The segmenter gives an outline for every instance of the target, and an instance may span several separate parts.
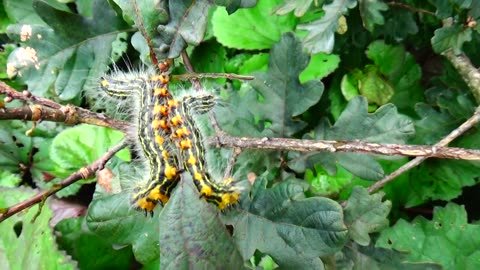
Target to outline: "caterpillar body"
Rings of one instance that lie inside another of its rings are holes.
[[[164,205],[169,199],[172,191],[179,181],[179,176],[176,156],[171,154],[171,149],[168,141],[170,130],[166,125],[168,113],[168,101],[166,98],[166,86],[168,83],[168,76],[163,76],[138,77],[131,79],[121,74],[119,77],[106,77],[100,83],[102,88],[107,94],[117,97],[135,97],[139,106],[137,112],[137,138],[148,164],[150,171],[148,179],[143,183],[134,188],[135,193],[132,198],[132,202],[137,209],[153,215],[153,210],[157,203]]]
[[[231,185],[231,181],[229,178],[221,184],[217,184],[211,177],[208,171],[207,163],[205,157],[205,150],[202,135],[197,126],[194,120],[195,115],[199,114],[203,114],[211,110],[215,104],[215,99],[213,95],[207,94],[193,96],[185,96],[176,108],[171,112],[170,123],[172,127],[172,139],[180,150],[181,156],[184,166],[190,173],[201,197],[204,197],[207,201],[216,204],[221,211],[237,203],[239,199],[239,192],[235,187]]]
[[[137,140],[150,169],[148,178],[136,186],[132,198],[132,203],[136,209],[152,215],[154,207],[159,203],[163,206],[169,199],[180,178],[183,167],[190,173],[201,196],[209,202],[216,204],[219,209],[223,210],[237,203],[239,199],[239,190],[231,184],[231,179],[227,179],[220,184],[213,181],[208,171],[202,137],[194,118],[197,115],[209,112],[215,106],[215,97],[210,94],[202,94],[182,97],[180,101],[173,97],[168,88],[169,80],[168,74],[164,71],[159,75],[151,74],[121,73],[105,77],[100,82],[101,87],[109,96],[130,98],[139,105],[135,113],[137,125]]]

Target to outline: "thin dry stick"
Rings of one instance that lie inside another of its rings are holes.
[[[416,12],[422,13],[430,15],[435,16],[435,13],[427,10],[425,9],[419,8],[402,3],[397,2],[393,1],[389,2],[388,1],[388,5],[393,6],[395,6],[410,10]]]
[[[225,78],[235,80],[252,80],[255,78],[252,76],[241,75],[230,73],[190,73],[186,74],[183,74],[174,76],[175,79],[184,80],[200,79],[207,78]]]
[[[430,156],[419,156],[405,164],[397,170],[387,176],[370,187],[369,187],[368,191],[371,193],[383,187],[387,183],[391,181],[396,177],[409,170],[419,165]],[[480,121],[480,105],[470,119],[469,119],[456,129],[454,130],[444,138],[440,141],[433,146],[435,147],[442,147],[447,145],[456,138],[472,127]]]
[[[385,144],[371,143],[359,141],[342,141],[320,140],[291,139],[281,138],[258,138],[236,137],[225,135],[217,135],[217,138],[211,138],[208,142],[212,145],[218,144],[222,147],[234,147],[256,149],[281,150],[307,152],[323,151],[332,152],[352,152],[372,154],[377,154],[391,156],[395,155],[402,156],[414,156],[431,157],[466,160],[480,160],[480,150],[473,150],[460,148],[435,146],[411,145]]]
[[[113,157],[116,153],[127,145],[126,139],[115,146],[105,153],[102,157],[91,164],[87,166],[82,168],[68,177],[58,184],[54,185],[51,189],[45,190],[26,200],[15,205],[5,209],[1,209],[0,219],[0,223],[15,214],[36,204],[44,201],[50,196],[81,179],[87,179],[95,175],[95,172],[103,168],[108,160]]]

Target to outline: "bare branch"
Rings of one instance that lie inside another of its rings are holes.
[[[443,148],[456,138],[468,130],[476,124],[480,122],[480,105],[476,110],[472,117],[469,119],[456,129],[454,130],[444,138],[432,147]],[[373,185],[369,187],[368,191],[371,193],[379,189],[392,180],[403,173],[419,165],[430,156],[419,156],[405,164],[401,167],[381,180],[377,182]],[[475,150],[473,151],[479,152],[479,150]],[[448,149],[454,149],[453,147]],[[459,159],[464,159],[463,157]],[[470,160],[475,160],[474,158]]]
[[[480,74],[479,70],[474,67],[468,57],[463,54],[457,55],[456,56],[452,50],[448,50],[442,54],[451,62],[463,79],[467,84],[476,100],[477,104],[480,104]]]
[[[183,74],[174,76],[175,79],[184,80],[190,80],[196,78],[200,79],[207,78],[223,78],[239,80],[252,80],[255,78],[252,76],[241,75],[230,73],[190,73],[186,74]]]
[[[385,144],[372,143],[357,141],[342,141],[320,140],[291,139],[281,138],[257,138],[235,137],[223,134],[221,134],[214,138],[209,140],[210,145],[214,145],[218,144],[222,147],[232,147],[256,149],[283,150],[306,152],[316,151],[339,152],[357,152],[371,154],[377,154],[391,156],[397,155],[400,156],[416,156],[468,160],[480,160],[480,150],[470,150],[459,148],[435,146]]]
[[[81,179],[87,179],[95,175],[96,171],[97,171],[103,168],[108,160],[112,158],[115,154],[127,145],[126,139],[115,146],[105,153],[102,157],[91,164],[87,166],[82,168],[51,188],[52,189],[45,190],[30,198],[26,200],[15,205],[5,209],[1,209],[0,219],[0,223],[11,216],[36,204],[44,201],[50,196]]]
[[[128,122],[106,117],[105,115],[93,112],[76,106],[70,105],[64,106],[48,99],[37,97],[26,91],[22,93],[16,91],[11,87],[0,81],[0,94],[4,94],[13,99],[18,99],[23,101],[36,103],[41,105],[33,105],[16,108],[0,108],[0,120],[15,119],[22,120],[39,121],[44,120],[56,122],[61,122],[67,125],[73,125],[83,123],[99,126],[107,127],[119,130],[126,133],[130,126]]]

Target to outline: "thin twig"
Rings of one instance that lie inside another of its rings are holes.
[[[240,148],[234,147],[232,155],[225,169],[224,175],[224,179],[230,178],[232,174],[233,168],[239,155],[242,151],[242,149]]]
[[[212,145],[218,144],[222,147],[234,147],[254,149],[284,150],[291,151],[309,152],[316,151],[339,152],[351,152],[371,154],[377,154],[391,156],[418,156],[444,158],[466,160],[480,160],[480,150],[472,150],[460,148],[435,146],[413,145],[383,144],[358,141],[344,141],[322,140],[289,139],[285,138],[257,138],[235,137],[224,134],[220,134],[215,138],[211,138],[208,142]]]
[[[427,10],[425,9],[419,8],[402,3],[397,2],[393,1],[387,3],[389,4],[387,5],[394,6],[410,10],[416,12],[423,13],[429,15],[435,16],[435,13]]]
[[[456,129],[454,130],[444,138],[433,146],[438,150],[441,147],[446,148],[444,146],[448,145],[452,141],[459,136],[468,130],[476,124],[480,122],[480,105],[470,119],[469,119]],[[398,176],[407,171],[419,165],[430,156],[419,156],[405,164],[395,171],[373,185],[369,187],[368,192],[372,193],[381,188],[386,184],[391,181]],[[461,159],[469,160],[470,159],[462,158]],[[477,152],[479,150],[474,150]],[[470,160],[475,160],[474,158]]]
[[[186,74],[183,74],[174,76],[174,79],[183,80],[199,79],[208,78],[225,78],[235,80],[253,80],[254,78],[253,76],[241,75],[230,73],[190,73]]]
[[[153,64],[158,67],[158,60],[157,60],[155,52],[154,53],[153,43],[145,28],[143,21],[143,14],[141,14],[137,4],[136,0],[133,1],[134,10],[136,15],[135,17],[138,28],[145,39],[147,43],[149,49],[149,53]]]
[[[87,179],[95,175],[96,171],[97,171],[103,168],[108,160],[112,158],[115,154],[127,145],[126,139],[121,142],[113,147],[108,151],[99,159],[95,161],[91,164],[87,166],[82,168],[51,188],[40,192],[34,196],[26,200],[8,208],[2,209],[2,213],[0,215],[0,223],[11,216],[36,204],[46,200],[50,196],[81,179]]]
[[[62,105],[48,99],[43,98],[34,96],[35,95],[31,95],[31,93],[27,91],[19,92],[14,89],[5,83],[1,81],[0,82],[0,94],[4,94],[13,99],[16,99],[43,105],[52,108],[57,109],[61,109]]]
[[[448,50],[442,54],[451,62],[458,72],[462,77],[469,87],[477,103],[480,104],[480,73],[477,68],[473,66],[470,60],[467,56],[463,54],[455,55],[452,50]]]
[[[188,56],[188,55],[185,50],[182,50],[181,54],[183,62],[185,66],[188,73],[195,74],[195,71]],[[196,90],[200,90],[202,89],[201,84],[198,78],[199,77],[192,77],[188,79],[190,80]]]

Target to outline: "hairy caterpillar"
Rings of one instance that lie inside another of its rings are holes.
[[[157,203],[163,205],[167,203],[173,190],[178,183],[180,171],[178,165],[182,164],[191,174],[199,192],[207,201],[215,204],[222,210],[238,202],[239,192],[231,183],[231,179],[227,179],[223,183],[218,184],[212,180],[207,168],[202,136],[193,119],[195,115],[203,114],[211,110],[215,104],[215,97],[210,94],[203,94],[192,96],[186,96],[180,101],[174,99],[168,88],[169,76],[163,71],[160,75],[128,73],[119,73],[112,76],[103,78],[100,83],[103,90],[110,96],[119,97],[133,98],[138,105],[135,115],[137,119],[137,133],[138,143],[144,154],[151,172],[146,180],[135,186],[132,198],[132,203],[136,209],[153,214],[153,210]]]
[[[107,94],[117,97],[135,97],[139,106],[136,112],[137,120],[137,137],[150,169],[150,173],[148,179],[134,189],[135,193],[132,198],[132,202],[136,208],[152,215],[155,206],[159,201],[163,206],[169,199],[172,191],[179,181],[179,177],[176,156],[171,154],[171,150],[169,146],[169,136],[170,130],[166,124],[168,112],[168,93],[166,89],[168,82],[168,76],[163,75],[142,77],[132,77],[121,73],[114,76],[103,78],[100,83],[101,87]]]
[[[169,121],[172,127],[172,138],[180,150],[181,158],[185,168],[189,171],[202,198],[203,197],[209,202],[216,204],[219,209],[223,210],[228,207],[237,203],[239,199],[239,192],[235,187],[231,185],[231,179],[228,179],[221,184],[217,184],[210,176],[205,158],[205,149],[203,145],[203,138],[195,122],[194,118],[196,114],[202,114],[211,110],[215,104],[215,99],[213,95],[208,94],[193,96],[184,96],[181,102],[177,102],[177,106],[172,111]]]

